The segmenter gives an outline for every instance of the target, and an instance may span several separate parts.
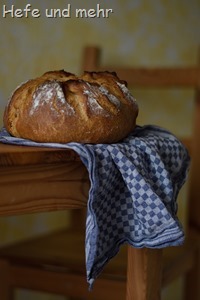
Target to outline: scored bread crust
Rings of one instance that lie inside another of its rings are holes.
[[[47,72],[38,78],[27,81],[17,88],[13,93],[4,112],[4,125],[8,132],[13,136],[32,140],[38,142],[43,142],[66,143],[70,142],[91,143],[112,143],[120,141],[133,131],[136,125],[136,120],[138,113],[138,105],[128,89],[125,81],[119,79],[116,73],[107,71],[101,72],[85,72],[81,77],[61,70]]]

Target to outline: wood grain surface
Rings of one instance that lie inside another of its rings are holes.
[[[86,207],[87,202],[88,192],[90,184],[87,171],[79,157],[74,151],[70,150],[43,148],[16,146],[0,144],[0,192],[4,196],[0,198],[0,215],[12,215],[28,213]]]

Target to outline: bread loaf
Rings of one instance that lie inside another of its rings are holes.
[[[32,140],[38,142],[49,142],[66,143],[70,142],[91,143],[112,143],[120,141],[124,138],[135,128],[138,111],[137,103],[129,91],[125,81],[119,79],[115,72],[86,72],[80,77],[70,73],[61,70],[59,71],[50,71],[35,79],[30,80],[24,83],[15,90],[10,99],[4,113],[4,125],[8,132],[13,136]]]

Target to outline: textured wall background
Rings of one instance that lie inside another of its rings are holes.
[[[103,48],[103,64],[118,64],[151,66],[160,65],[192,65],[197,63],[198,49],[200,42],[199,30],[200,26],[200,0],[178,0],[174,1],[154,0],[150,1],[144,0],[115,0],[99,1],[93,0],[83,1],[79,0],[69,1],[60,0],[56,1],[51,0],[35,1],[22,0],[14,1],[0,0],[0,126],[2,126],[2,114],[8,98],[15,87],[22,82],[39,75],[48,70],[61,69],[76,73],[80,72],[82,48],[87,44],[98,45]],[[191,124],[193,109],[192,99],[193,95],[192,91],[164,91],[160,92],[153,90],[147,92],[136,90],[132,92],[138,100],[140,108],[139,124],[155,123],[165,127],[178,135],[187,136],[192,130]],[[66,212],[53,213],[4,218],[0,218],[0,243],[2,244],[57,227],[64,226],[67,221]],[[74,13],[77,8],[96,8],[97,3],[103,8],[109,8],[113,10],[109,18],[76,18]],[[31,4],[33,9],[39,9],[41,14],[40,18],[27,17],[16,18],[8,14],[3,18],[3,5],[6,5],[6,9],[11,9],[11,4],[16,9],[23,9],[27,4]],[[57,8],[64,9],[71,3],[71,18],[46,18],[45,9]],[[164,298],[174,300],[181,299],[181,281],[177,281],[172,289],[164,290]],[[31,294],[21,291],[18,295],[18,299],[60,299],[63,297],[52,297],[39,294]],[[185,197],[180,202],[179,213],[184,224],[187,207]],[[167,104],[167,108],[162,106],[161,97]]]

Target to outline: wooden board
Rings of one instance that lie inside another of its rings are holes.
[[[88,192],[90,184],[87,170],[76,153],[70,150],[56,149],[16,146],[0,144],[0,192],[3,196],[0,200],[0,215],[12,215],[37,212],[68,209],[73,208],[83,208],[87,205]]]

